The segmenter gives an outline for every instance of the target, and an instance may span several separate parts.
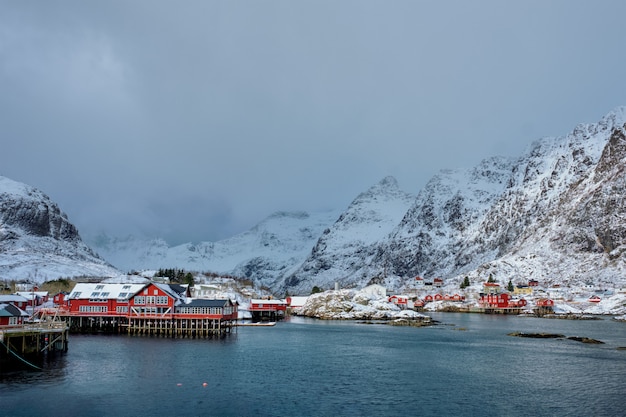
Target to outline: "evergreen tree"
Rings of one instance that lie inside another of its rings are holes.
[[[469,277],[466,276],[460,286],[460,289],[464,289],[470,286],[470,284]]]
[[[514,291],[514,287],[511,280],[509,280],[507,288],[509,292],[513,292]]]
[[[194,284],[194,279],[193,275],[189,272],[185,275],[184,279],[184,283],[190,285],[188,286],[193,286]]]

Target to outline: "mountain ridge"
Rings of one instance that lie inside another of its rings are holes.
[[[354,288],[377,282],[399,291],[411,285],[415,276],[438,277],[457,283],[465,277],[478,282],[490,274],[501,280],[511,279],[521,282],[533,278],[555,283],[590,282],[601,284],[625,280],[626,270],[626,107],[618,107],[596,123],[579,124],[567,135],[533,141],[519,157],[488,157],[470,169],[441,169],[416,195],[401,190],[395,178],[388,176],[358,195],[346,209],[319,213],[277,211],[244,233],[216,242],[189,243],[171,247],[162,239],[114,238],[102,235],[90,242],[93,248],[118,268],[136,270],[175,267],[195,271],[208,271],[247,277],[277,293],[308,294],[312,287],[331,288],[337,283],[343,287]],[[12,238],[27,235],[82,245],[78,232],[44,194],[27,186],[0,181],[1,214],[0,241],[0,272],[8,270],[6,253]],[[6,196],[17,195],[30,209],[16,207]],[[81,246],[80,253],[89,254]]]

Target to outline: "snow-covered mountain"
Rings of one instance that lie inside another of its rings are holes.
[[[190,271],[208,271],[247,277],[279,294],[308,294],[315,285],[325,290],[339,283],[341,287],[358,288],[371,283],[379,283],[400,291],[418,275],[428,278],[441,277],[456,288],[461,279],[468,276],[473,283],[482,282],[490,275],[500,281],[521,283],[533,278],[548,284],[596,285],[626,283],[626,109],[620,106],[597,123],[579,125],[570,134],[555,138],[545,138],[534,143],[518,158],[491,157],[470,169],[447,169],[435,175],[415,197],[401,190],[394,178],[388,177],[361,194],[343,211],[320,213],[276,213],[246,232],[225,240],[169,247],[163,240],[144,241],[131,237],[124,239],[101,236],[90,243],[94,249],[115,266],[126,271],[163,268],[183,268]],[[50,257],[59,255],[72,260],[64,265],[77,275],[108,275],[93,269],[101,261],[81,242],[75,229],[49,199],[30,187],[4,179],[0,183],[0,274],[27,278],[35,276],[58,277]]]
[[[117,276],[119,272],[96,254],[82,241],[75,226],[69,222],[65,213],[42,192],[30,186],[0,176],[0,278],[6,280],[29,280],[35,282],[77,276],[93,276],[102,277]]]
[[[412,283],[414,276],[442,277],[458,283],[466,275],[474,281],[484,281],[490,275],[504,282],[510,279],[520,283],[536,278],[546,283],[581,285],[592,283],[597,286],[626,281],[626,142],[626,108],[618,108],[595,124],[580,125],[570,134],[557,138],[547,138],[533,143],[521,158],[514,160],[491,158],[468,170],[446,170],[433,177],[419,194],[395,229],[355,259],[354,252],[328,242],[334,249],[332,276],[326,273],[325,258],[314,251],[303,265],[320,265],[317,269],[300,270],[286,280],[286,286],[299,283],[303,275],[311,282],[328,288],[333,280],[344,286],[361,286],[367,283],[381,283],[398,290]],[[342,226],[358,231],[358,225]]]
[[[345,285],[365,284],[371,277],[358,276],[358,273],[376,257],[380,242],[385,240],[403,217],[411,205],[415,197],[401,190],[394,177],[386,177],[380,182],[355,198],[346,210],[332,226],[326,229],[317,241],[310,254],[298,269],[287,277],[279,289],[297,293],[305,293],[315,286],[322,288],[331,288],[335,282]]]
[[[171,247],[162,239],[146,240],[129,237],[122,239],[101,235],[91,243],[95,250],[116,266],[125,270],[135,270],[165,268],[183,268],[190,271],[207,271],[249,278],[264,286],[275,287],[280,279],[302,263],[323,231],[336,220],[341,212],[335,211],[317,213],[297,212],[277,212],[247,231],[231,238],[215,242],[189,243]]]

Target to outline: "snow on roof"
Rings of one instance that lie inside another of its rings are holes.
[[[88,299],[92,298],[103,299],[128,299],[144,288],[147,284],[134,284],[128,283],[124,284],[118,283],[111,284],[101,283],[78,283],[71,292],[69,296],[70,299]]]
[[[270,300],[258,299],[251,299],[250,302],[252,304],[271,304],[282,305],[286,304],[286,301],[284,300],[278,300],[274,299]]]
[[[31,299],[36,296],[37,297],[44,297],[48,296],[48,292],[46,291],[19,291],[15,293],[30,300]]]
[[[27,302],[29,299],[20,295],[16,294],[12,294],[8,295],[0,295],[0,303],[19,302]]]

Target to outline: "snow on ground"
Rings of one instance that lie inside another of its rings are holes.
[[[349,319],[372,320],[404,319],[419,320],[429,319],[428,317],[412,310],[402,310],[396,305],[387,301],[386,297],[382,298],[361,291],[344,289],[342,290],[333,290],[311,295],[298,314],[323,319]]]

